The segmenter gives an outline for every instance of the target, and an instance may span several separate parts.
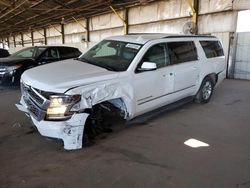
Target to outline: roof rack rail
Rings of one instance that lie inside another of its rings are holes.
[[[200,37],[207,38],[217,38],[215,36],[209,35],[170,35],[163,38],[187,38],[192,37],[196,38]]]
[[[168,33],[129,33],[126,35],[171,35]]]
[[[209,35],[200,35],[186,34],[187,35],[182,34],[178,34],[164,33],[130,33],[126,35],[167,35],[162,38],[176,38],[180,37],[178,38],[193,37],[197,37],[212,38],[216,38],[215,36]]]

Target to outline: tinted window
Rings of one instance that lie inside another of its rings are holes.
[[[221,45],[219,41],[200,41],[200,43],[204,51],[207,58],[211,58],[220,56],[224,56],[224,53]]]
[[[35,52],[36,52],[35,48],[28,48],[21,50],[17,52],[12,55],[13,57],[17,57],[30,58],[34,58],[35,56]]]
[[[175,64],[185,62],[194,61],[198,59],[197,54],[196,48],[194,42],[188,41],[186,42],[170,42],[168,43],[168,47],[171,64]]]
[[[50,48],[45,52],[44,57],[47,59],[51,59],[52,60],[60,58],[59,57],[58,50],[55,48]]]
[[[7,50],[1,49],[0,50],[0,57],[5,57],[9,56],[9,54]]]
[[[36,56],[37,57],[41,55],[46,49],[45,47],[37,47],[39,48],[35,48],[37,49]]]
[[[42,52],[46,50],[47,49],[43,47],[39,48],[41,47],[29,47],[31,48],[26,48],[19,51],[11,55],[11,57],[15,57],[28,58],[37,58]]]
[[[81,55],[81,54],[78,49],[73,48],[61,47],[57,50],[59,50],[61,60],[62,59],[67,59],[77,57]]]
[[[156,63],[158,69],[165,66],[170,63],[169,62],[167,54],[166,45],[164,44],[157,44],[149,49],[144,56],[142,60],[141,64],[144,62],[151,62]]]

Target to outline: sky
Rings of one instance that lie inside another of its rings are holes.
[[[247,11],[240,11],[238,14],[237,28],[237,32],[249,32],[250,30],[250,10],[245,10]]]

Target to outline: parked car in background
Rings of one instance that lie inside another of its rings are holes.
[[[4,49],[0,49],[0,58],[7,57],[10,55],[8,51],[9,50]]]
[[[45,64],[57,61],[66,59],[75,58],[81,55],[81,53],[77,48],[61,46],[37,46],[35,47],[29,47],[21,50],[5,58],[0,58],[0,83],[4,85],[7,84],[17,84],[19,83],[21,74],[26,70],[36,66]]]
[[[30,116],[33,123],[42,135],[48,137],[57,138],[63,140],[64,148],[68,150],[76,149],[80,148],[92,138],[97,131],[104,127],[103,120],[103,112],[116,112],[125,119],[130,120],[140,115],[170,104],[180,100],[194,100],[200,103],[207,103],[211,99],[215,86],[219,84],[225,77],[226,71],[226,65],[225,58],[222,46],[220,42],[216,37],[210,36],[151,34],[131,34],[122,36],[114,36],[102,41],[78,58],[73,60],[67,60],[39,67],[26,71],[22,76],[21,81],[22,95],[20,104],[17,104],[18,109],[24,112]]]

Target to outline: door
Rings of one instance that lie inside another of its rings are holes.
[[[167,66],[169,65],[169,61],[166,44],[165,43],[161,43],[153,46],[149,48],[143,57],[137,68],[141,67],[143,62],[152,62],[156,64],[157,68],[156,70],[148,71],[136,71],[134,81],[134,87],[136,103],[136,115],[139,115],[163,105],[164,102],[166,102],[164,98],[165,98],[169,92],[170,94],[173,90],[173,83],[172,66]]]
[[[197,51],[195,45],[193,41],[184,41],[180,42],[170,42],[167,44],[168,46],[169,53],[171,65],[173,65],[174,83],[174,93],[176,93],[181,92],[183,96],[184,95],[189,94],[195,91],[196,87],[194,87],[198,84],[199,74],[199,68]]]

